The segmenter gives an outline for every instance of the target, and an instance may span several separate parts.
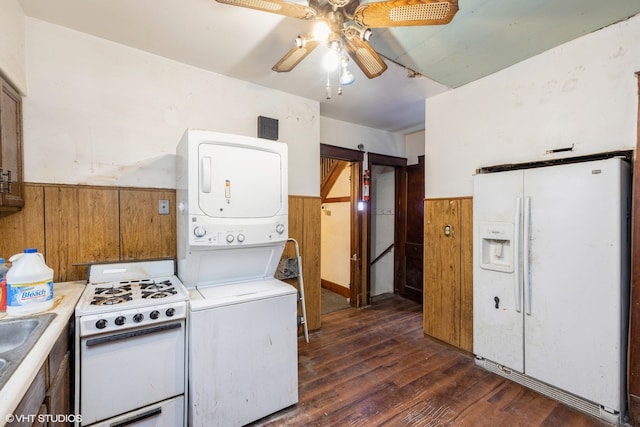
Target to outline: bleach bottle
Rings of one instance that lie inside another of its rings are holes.
[[[25,249],[23,253],[14,255],[10,259],[12,265],[6,275],[7,285],[7,315],[27,315],[47,310],[53,306],[53,270],[46,265],[42,254],[34,248]]]

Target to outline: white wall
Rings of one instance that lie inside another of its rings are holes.
[[[425,150],[425,189],[427,198],[463,196],[472,195],[472,175],[477,167],[505,163],[529,161],[635,148],[637,115],[637,82],[634,73],[640,70],[640,15],[628,20],[580,38],[480,80],[431,98],[426,101]],[[551,155],[545,151],[575,145],[574,152]]]
[[[425,155],[425,131],[421,131],[413,133],[404,136],[406,149],[407,165],[419,164],[418,156]]]
[[[26,94],[27,90],[25,63],[25,16],[17,0],[2,0],[2,4],[0,8],[0,73],[12,83],[22,94]]]
[[[29,182],[175,188],[175,148],[186,127],[253,136],[257,135],[257,115],[279,119],[279,139],[289,145],[289,193],[295,195],[319,195],[319,146],[320,134],[319,103],[203,70],[148,53],[35,19],[27,18],[27,69],[29,96],[24,99],[24,137],[25,181]]]
[[[364,151],[373,153],[405,157],[405,151],[404,136],[398,133],[394,133],[362,126],[321,116],[320,125],[321,143],[346,148],[357,150],[358,144],[363,144]]]

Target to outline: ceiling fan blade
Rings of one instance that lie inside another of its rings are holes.
[[[358,37],[344,38],[344,47],[350,56],[370,80],[382,74],[387,69],[387,65],[377,52],[372,48],[370,44]]]
[[[218,2],[225,4],[253,9],[282,15],[295,18],[304,19],[311,19],[316,15],[316,11],[312,8],[301,4],[291,3],[280,0],[215,0]]]
[[[319,41],[315,40],[307,40],[302,47],[295,46],[284,55],[272,68],[273,71],[280,72],[289,72],[318,46]]]
[[[415,26],[447,24],[451,21],[458,10],[458,0],[391,0],[366,4],[358,6],[354,14],[354,21],[360,25],[366,27],[376,28],[402,26]]]

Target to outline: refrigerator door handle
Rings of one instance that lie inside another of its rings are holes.
[[[521,280],[522,274],[521,270],[522,266],[521,261],[521,249],[520,251],[521,243],[522,221],[522,197],[517,197],[516,201],[514,223],[515,230],[514,231],[514,276],[515,298],[515,309],[519,314],[522,310],[522,284]]]
[[[525,300],[525,312],[527,315],[531,315],[532,309],[532,286],[530,274],[530,247],[531,207],[531,202],[530,197],[525,198],[524,215],[523,244],[524,255],[523,253],[524,278]]]

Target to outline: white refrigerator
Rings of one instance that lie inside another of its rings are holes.
[[[473,211],[474,231],[474,283],[473,287],[474,351],[479,365],[584,411],[612,422],[621,422],[625,409],[627,317],[628,319],[630,165],[618,157],[602,160],[479,174],[474,177]]]

